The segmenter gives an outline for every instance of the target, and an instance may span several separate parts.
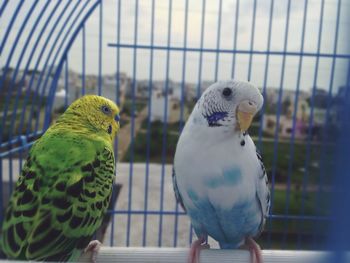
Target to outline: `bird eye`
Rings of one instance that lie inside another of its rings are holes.
[[[232,92],[231,88],[226,87],[226,88],[223,89],[222,93],[225,97],[229,97],[232,93]]]
[[[111,112],[110,108],[107,106],[102,106],[101,111],[102,109],[102,112],[106,114],[110,114]]]

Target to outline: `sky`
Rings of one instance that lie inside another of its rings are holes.
[[[153,55],[153,63],[152,78],[158,80],[169,78],[176,81],[198,83],[199,79],[209,81],[234,78],[249,80],[258,86],[263,86],[267,71],[266,86],[295,89],[298,83],[298,76],[300,68],[300,89],[309,90],[314,84],[327,90],[333,82],[334,89],[340,86],[345,85],[346,81],[349,59],[343,58],[321,57],[318,62],[319,66],[316,72],[316,56],[288,56],[284,59],[282,55],[258,55],[222,53],[218,54],[203,52],[200,70],[200,52],[187,52],[184,60],[184,52],[172,51],[168,55],[166,50],[156,50]],[[254,0],[188,0],[187,31],[185,28],[186,0],[172,0],[170,33],[169,31],[169,0],[155,0],[153,33],[154,45],[163,46],[201,48],[201,27],[203,16],[203,5],[205,1],[203,48],[214,49],[267,51],[268,43],[271,0],[256,0],[255,30],[253,25]],[[348,37],[350,0],[341,0],[339,15],[339,28],[336,50],[335,41],[338,0],[324,0],[323,15],[321,16],[321,0],[309,0],[306,7],[304,0],[290,0],[290,6],[288,30],[286,32],[288,0],[275,0],[273,7],[270,47],[270,51],[278,51],[297,52],[317,53],[318,45],[320,21],[322,16],[322,29],[320,53],[331,54],[349,54]],[[152,0],[139,0],[137,22],[135,27],[135,14],[136,0],[121,0],[120,33],[120,44],[134,44],[151,46],[151,36]],[[118,0],[102,0],[102,74],[111,74],[117,72],[117,48],[108,46],[117,42],[118,11]],[[120,71],[126,72],[128,76],[138,79],[150,79],[150,49],[138,49],[135,53],[133,48],[120,48]],[[86,74],[99,74],[99,31],[100,11],[98,7],[85,24],[86,47]],[[80,33],[69,53],[68,63],[70,68],[78,72],[82,72],[82,45],[83,33]],[[1,39],[19,0],[11,0],[0,21],[0,39]],[[0,66],[5,65],[10,49],[10,45],[6,45],[1,55]],[[21,21],[16,21],[8,42],[14,41],[16,34],[20,27]],[[35,0],[27,0],[23,6],[23,16],[29,9]],[[307,15],[303,42],[302,37],[304,15]],[[37,11],[47,2],[41,0],[37,5]],[[25,34],[19,41],[19,46],[25,43]],[[18,52],[12,58],[12,64],[18,60]],[[34,23],[35,11],[33,17],[29,20],[28,27]],[[51,2],[47,10],[54,7],[55,0]],[[219,30],[219,14],[221,2],[221,21]],[[234,74],[232,72],[233,57],[235,59]],[[69,0],[63,0],[60,9]],[[238,13],[238,24],[236,25],[236,13]],[[266,59],[270,61],[266,70]],[[138,30],[135,39],[135,28]],[[40,42],[38,49],[44,44]],[[35,32],[33,38],[39,34]],[[0,0],[1,5],[4,0]]]

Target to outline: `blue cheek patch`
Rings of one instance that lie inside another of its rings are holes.
[[[226,185],[235,185],[239,183],[241,181],[242,177],[241,171],[240,169],[235,167],[236,168],[229,169],[224,171],[222,176],[215,178],[211,178],[205,181],[205,185],[209,187],[210,188],[215,188]]]
[[[117,116],[116,114],[114,118],[115,120],[115,121],[119,122],[120,120],[120,115],[118,113]]]
[[[226,112],[215,112],[210,115],[204,115],[204,116],[207,120],[208,123],[210,127],[221,126],[223,126],[217,122],[221,120],[222,120],[228,116],[228,113]]]

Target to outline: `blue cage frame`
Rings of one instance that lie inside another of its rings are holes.
[[[9,0],[4,0],[0,6],[0,20],[8,15],[7,10],[13,11],[6,27],[6,31],[0,43],[0,51],[3,68],[0,78],[0,93],[6,94],[1,115],[1,127],[5,127],[9,119],[10,125],[5,132],[5,128],[0,129],[0,189],[3,189],[3,159],[9,159],[9,178],[11,186],[13,178],[12,159],[18,155],[21,168],[23,156],[36,139],[47,129],[52,119],[52,108],[59,79],[64,73],[66,94],[69,88],[69,52],[77,37],[81,36],[82,46],[81,95],[85,95],[86,57],[86,23],[92,15],[98,16],[99,25],[98,46],[98,73],[97,94],[103,94],[103,67],[102,54],[105,48],[115,51],[116,81],[115,101],[120,104],[120,91],[121,53],[126,50],[132,51],[131,90],[131,128],[130,157],[128,192],[128,206],[126,210],[111,210],[112,217],[124,214],[127,218],[125,246],[130,246],[131,219],[133,215],[143,215],[142,246],[147,246],[146,235],[149,215],[159,215],[158,246],[162,246],[163,216],[174,216],[174,228],[173,247],[178,246],[178,230],[179,218],[186,215],[175,203],[173,210],[164,210],[165,169],[167,154],[167,120],[168,96],[170,87],[171,55],[174,51],[182,55],[181,102],[178,128],[181,133],[185,120],[185,96],[187,61],[189,52],[199,54],[199,66],[196,87],[197,98],[201,95],[203,76],[203,58],[205,54],[215,54],[214,81],[218,80],[220,67],[220,54],[232,54],[231,73],[229,77],[234,78],[237,65],[237,55],[249,55],[247,80],[251,80],[255,57],[260,56],[265,57],[264,74],[262,88],[263,96],[267,94],[269,71],[272,56],[282,58],[276,113],[276,127],[273,139],[273,153],[271,175],[272,202],[270,211],[274,211],[274,198],[278,163],[279,141],[279,129],[282,112],[286,59],[290,57],[298,57],[297,83],[295,91],[292,124],[292,131],[288,150],[290,158],[288,162],[286,185],[285,208],[284,212],[279,214],[271,213],[267,224],[266,245],[272,247],[272,235],[271,228],[274,220],[283,220],[286,230],[291,222],[314,222],[317,226],[331,220],[331,216],[322,214],[320,210],[314,215],[305,214],[305,201],[310,173],[309,169],[312,158],[312,129],[314,118],[314,106],[321,58],[328,58],[332,60],[325,118],[324,127],[330,126],[332,97],[335,91],[334,83],[337,61],[341,59],[349,62],[350,52],[339,53],[338,48],[341,8],[345,5],[343,0],[337,0],[334,42],[333,52],[321,52],[326,0],[321,0],[318,29],[318,44],[313,52],[305,51],[305,38],[309,0],[304,0],[300,51],[292,51],[288,49],[291,7],[291,0],[287,0],[287,8],[283,41],[283,50],[274,50],[272,46],[272,30],[276,1],[270,0],[268,10],[269,14],[266,50],[257,50],[254,46],[256,35],[257,0],[252,1],[253,14],[251,26],[250,44],[248,49],[239,49],[237,44],[239,19],[242,0],[234,0],[235,8],[234,38],[232,48],[221,48],[221,35],[223,0],[218,0],[216,48],[206,48],[204,40],[208,0],[201,1],[201,18],[199,46],[190,46],[188,40],[189,0],[184,0],[184,33],[181,46],[172,44],[172,27],[173,1],[169,0],[168,10],[167,39],[164,45],[157,44],[155,40],[155,22],[157,1],[151,0],[151,24],[149,44],[139,44],[139,0],[135,0],[133,43],[124,42],[121,35],[122,27],[122,0],[116,0],[116,41],[103,47],[103,21],[104,17],[102,0],[75,1],[48,1],[40,6],[39,1],[32,1],[30,8],[24,8],[24,1],[18,1],[15,8],[9,9]],[[153,87],[155,52],[163,50],[166,54],[164,95],[164,115],[162,129],[161,168],[159,210],[149,210],[149,192],[151,132],[152,88],[148,89],[148,106],[145,180],[143,209],[135,210],[132,206],[133,193],[135,140],[135,115],[137,98],[136,93],[137,89],[138,53],[141,49],[149,51],[149,67],[148,86]],[[291,185],[295,152],[295,136],[296,120],[303,67],[303,60],[308,57],[315,58],[313,85],[310,100],[310,115],[306,143],[305,168],[301,186],[301,214],[290,214]],[[315,199],[315,206],[322,201],[321,196],[324,192],[327,160],[327,147],[329,138],[325,131],[321,140],[320,156],[320,171],[319,182]],[[36,64],[32,72],[41,72],[36,80],[33,73],[29,81],[29,87],[25,92],[24,101],[21,102],[20,90],[32,63]],[[263,127],[265,108],[263,106],[258,134],[257,146],[263,152]],[[39,116],[35,116],[42,104],[45,108],[44,122],[40,128]],[[300,231],[296,239],[296,248],[303,249],[303,235]],[[115,220],[112,220],[109,245],[114,245]],[[30,30],[22,48],[18,44],[25,29]],[[4,198],[0,194],[0,221],[3,216]],[[5,93],[4,89],[7,75],[10,75],[10,89]],[[287,245],[287,230],[281,238],[282,248]],[[313,237],[313,248],[323,248],[315,241],[318,237],[315,233]],[[40,14],[33,23],[28,22],[36,11]],[[23,18],[19,27],[14,27],[15,21],[19,19],[21,14]],[[16,32],[14,41],[8,38],[12,31]],[[28,98],[32,91],[34,95],[31,105]],[[19,112],[19,127],[14,127]],[[189,242],[193,241],[192,231],[189,231]],[[40,53],[38,49],[40,41],[44,41]],[[68,106],[68,99],[66,95],[64,107]],[[39,32],[36,39],[32,39],[35,32]],[[29,119],[25,123],[25,117],[29,111]],[[10,47],[8,52],[4,53],[4,47]],[[16,129],[24,132],[13,134]],[[349,86],[349,74],[345,86]],[[118,140],[115,149],[118,154]],[[19,54],[15,61],[14,54]],[[11,103],[11,97],[15,98]]]

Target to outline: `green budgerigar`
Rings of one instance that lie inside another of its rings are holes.
[[[8,259],[48,261],[72,261],[77,259],[90,242],[95,232],[101,224],[111,198],[112,186],[115,175],[115,161],[113,149],[114,139],[119,129],[119,110],[115,103],[101,96],[87,95],[72,103],[68,108],[31,148],[9,203],[3,223],[0,242],[2,251]]]

